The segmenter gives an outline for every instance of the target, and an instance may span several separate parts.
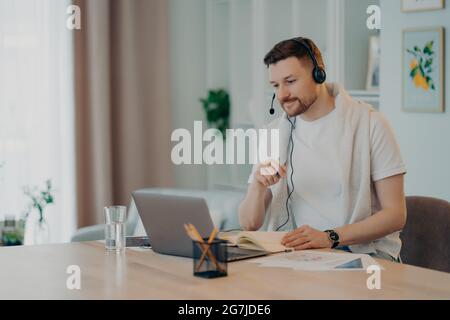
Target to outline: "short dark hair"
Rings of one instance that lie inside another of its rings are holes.
[[[308,53],[306,48],[297,41],[303,41],[307,43],[310,48],[312,53],[315,57],[319,66],[325,70],[325,66],[323,60],[322,55],[320,51],[313,41],[307,38],[297,37],[299,38],[290,39],[282,41],[277,44],[265,55],[264,59],[264,63],[267,67],[280,61],[292,57],[296,57],[299,59],[306,59],[312,63],[313,63]]]

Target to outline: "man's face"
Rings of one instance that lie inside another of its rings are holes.
[[[305,113],[317,99],[319,92],[319,87],[314,81],[312,75],[312,65],[301,60],[296,57],[290,57],[269,66],[269,79],[274,88],[278,100],[283,109],[288,115],[290,118]]]

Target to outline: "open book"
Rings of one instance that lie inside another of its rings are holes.
[[[236,246],[247,249],[268,251],[273,253],[278,252],[290,251],[293,250],[282,245],[281,246],[281,241],[284,236],[287,232],[273,232],[251,231],[239,231],[237,232],[228,232],[219,234],[219,238],[225,240],[229,241],[230,245]]]

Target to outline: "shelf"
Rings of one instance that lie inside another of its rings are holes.
[[[380,98],[379,94],[380,93],[375,91],[355,90],[351,90],[347,92],[349,93],[349,95],[354,98],[357,99],[370,103],[370,102],[379,103]]]
[[[379,97],[379,91],[375,91],[359,90],[348,90],[349,94],[353,96],[360,96],[375,97]]]

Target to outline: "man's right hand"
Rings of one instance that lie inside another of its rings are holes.
[[[287,172],[287,165],[281,165],[276,161],[271,161],[267,161],[259,164],[255,172],[255,180],[258,184],[267,188],[278,183],[281,179],[285,177]]]
[[[249,187],[247,194],[243,201],[239,207],[239,220],[241,227],[245,230],[254,231],[258,230],[263,226],[265,217],[266,210],[270,205],[272,198],[272,191],[267,188],[278,183],[283,178],[285,178],[287,169],[286,166],[282,166],[276,161],[267,161],[257,165],[253,177],[253,181]]]

